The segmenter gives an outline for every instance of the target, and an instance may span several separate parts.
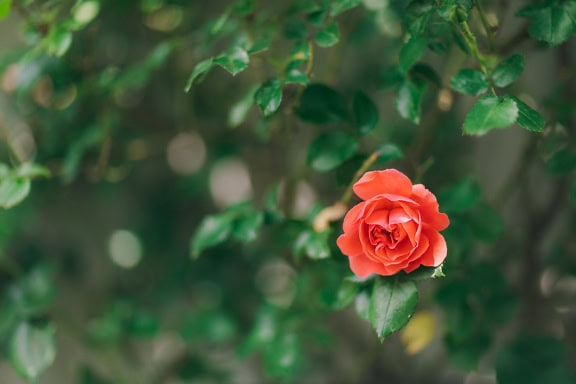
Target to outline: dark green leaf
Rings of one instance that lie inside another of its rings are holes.
[[[316,138],[309,146],[307,158],[307,163],[320,172],[325,172],[335,168],[350,158],[355,154],[358,147],[358,141],[353,137],[341,131],[324,132]]]
[[[407,73],[414,64],[416,63],[427,47],[427,41],[423,38],[411,38],[402,48],[399,55],[399,68],[403,73]]]
[[[573,1],[563,1],[559,2],[546,2],[526,7],[518,12],[518,16],[530,18],[529,33],[534,39],[547,42],[552,46],[558,45],[567,40],[574,31],[576,16],[576,3]]]
[[[305,39],[307,32],[307,26],[305,22],[301,20],[296,18],[297,19],[291,19],[287,21],[284,25],[284,37],[287,39]]]
[[[412,280],[418,281],[438,278],[445,277],[443,270],[443,265],[436,267],[428,267],[422,266],[410,273],[405,276]]]
[[[361,4],[363,0],[334,0],[331,5],[331,8],[330,13],[332,17],[334,17],[342,13],[343,12],[355,7]]]
[[[356,298],[357,294],[359,290],[359,284],[348,280],[344,280],[340,286],[337,293],[335,302],[333,306],[336,309],[341,309],[346,307],[352,303]]]
[[[243,49],[239,47],[235,47],[229,52],[214,59],[214,64],[218,65],[226,70],[234,76],[247,68],[249,63],[249,57],[247,52]]]
[[[409,75],[415,78],[419,78],[425,80],[434,85],[438,87],[442,87],[442,81],[440,77],[434,69],[430,65],[421,63],[416,63],[411,69]]]
[[[287,69],[285,77],[285,83],[289,84],[290,83],[299,84],[304,86],[308,85],[309,81],[308,75],[298,68],[290,68],[292,69]]]
[[[55,336],[55,332],[54,328],[48,325],[41,327],[37,327],[25,322],[20,324],[13,334],[10,344],[9,351],[11,364],[20,375],[27,380],[36,381],[40,374],[53,363],[56,353]]]
[[[256,91],[255,96],[255,101],[258,106],[264,115],[268,116],[275,112],[279,107],[281,103],[282,99],[282,83],[277,79],[271,79],[266,82]]]
[[[569,173],[576,170],[576,150],[569,148],[564,148],[553,154],[547,163],[547,170],[550,174],[559,175]]]
[[[381,341],[391,334],[399,330],[408,323],[415,310],[418,299],[418,291],[415,283],[411,280],[402,280],[398,278],[379,278],[375,282],[370,300],[369,320]]]
[[[395,86],[399,84],[403,81],[404,77],[398,66],[394,65],[386,68],[382,71],[380,83],[380,87],[385,88],[389,88]]]
[[[493,70],[491,78],[494,85],[501,88],[506,87],[513,83],[520,77],[524,70],[525,62],[523,56],[519,54],[515,54],[498,64],[498,66]]]
[[[400,84],[396,91],[395,104],[396,109],[402,117],[411,121],[416,124],[419,124],[420,120],[421,106],[422,99],[426,91],[427,87],[425,82],[417,82],[406,80]]]
[[[565,344],[551,337],[522,334],[510,344],[504,347],[498,354],[496,358],[496,376],[499,384],[539,384],[543,383],[566,384],[573,384],[575,379],[574,374],[571,370],[568,355]]]
[[[452,88],[456,91],[465,94],[476,96],[486,92],[489,88],[489,84],[484,73],[475,70],[469,69],[461,69],[457,74],[453,76],[450,83]]]
[[[546,121],[544,119],[537,111],[533,109],[517,97],[512,97],[516,104],[519,110],[518,114],[517,123],[521,127],[533,132],[541,132],[545,129],[546,125]]]
[[[196,80],[202,79],[214,65],[214,58],[210,58],[196,64],[191,74],[188,79],[185,89],[186,92],[189,92],[193,85]]]
[[[56,288],[53,279],[53,270],[46,266],[37,266],[33,270],[19,279],[15,285],[9,291],[9,297],[16,306],[20,316],[27,317],[40,314],[47,310],[52,303],[56,295]]]
[[[233,216],[228,214],[221,214],[217,215],[208,215],[203,219],[191,241],[191,253],[193,258],[198,258],[202,251],[208,248],[219,244],[227,240],[231,232]]]
[[[135,337],[142,338],[151,338],[157,335],[160,329],[159,319],[149,313],[138,312],[134,313],[127,323],[126,328],[127,333]]]
[[[398,159],[404,157],[403,151],[399,147],[394,144],[386,143],[381,146],[377,150],[379,154],[379,161],[384,162],[384,163],[390,161]]]
[[[292,378],[296,373],[302,361],[302,352],[299,340],[295,333],[289,332],[282,332],[270,343],[266,345],[264,352],[264,360],[266,371],[273,379],[286,380]]]
[[[330,47],[338,43],[340,38],[340,34],[337,22],[334,22],[322,30],[318,32],[315,38],[316,43],[321,47]]]
[[[361,135],[365,135],[371,132],[375,128],[378,121],[378,110],[376,106],[368,96],[362,92],[357,92],[354,96],[352,102],[352,111],[356,128]]]
[[[297,109],[297,113],[302,120],[312,123],[319,124],[342,122],[348,119],[348,112],[344,98],[336,91],[331,88],[321,84],[310,84],[304,91],[300,99],[299,105]]]
[[[246,243],[254,241],[257,237],[260,229],[264,221],[264,217],[263,213],[255,210],[247,212],[236,220],[233,224],[232,233],[236,239]]]
[[[468,222],[474,235],[482,241],[487,243],[491,243],[498,239],[504,233],[504,223],[498,211],[486,204],[479,204],[472,210],[471,214],[468,218]]]
[[[464,123],[463,130],[465,134],[476,135],[482,135],[496,128],[505,128],[510,126],[516,122],[518,115],[518,108],[514,100],[509,97],[500,97],[492,95],[486,95],[477,101],[467,115]]]
[[[440,190],[437,195],[442,211],[450,213],[453,212],[463,212],[469,210],[480,202],[481,196],[481,191],[480,186],[477,181],[472,178],[468,177],[461,180],[454,185]]]
[[[212,343],[221,343],[229,341],[236,335],[236,325],[232,318],[222,311],[216,310],[209,310],[200,313],[195,312],[186,317],[179,328],[180,334],[186,342],[191,343],[200,340],[206,340]]]
[[[328,241],[330,232],[326,231],[318,233],[310,230],[306,230],[299,235],[294,244],[294,253],[297,258],[304,252],[310,259],[316,260],[323,259],[330,257],[330,249]]]
[[[4,19],[5,18],[10,14],[11,4],[12,0],[0,0],[0,20]]]
[[[0,183],[0,206],[6,209],[10,208],[16,205],[24,200],[28,195],[30,191],[31,183],[29,179],[24,179],[13,177],[15,176],[9,176],[4,178]]]

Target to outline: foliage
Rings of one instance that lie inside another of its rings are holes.
[[[231,382],[375,382],[386,376],[391,382],[464,382],[479,374],[503,383],[574,383],[574,307],[576,272],[576,117],[574,110],[576,0],[557,0],[500,2],[484,0],[298,0],[288,1],[220,0],[208,2],[175,0],[0,0],[0,127],[2,135],[0,174],[0,355],[13,369],[0,371],[0,382],[95,383]],[[368,169],[398,168],[434,192],[451,225],[444,231],[449,253],[443,266],[390,276],[354,277],[336,244],[345,210],[355,204],[350,186]]]

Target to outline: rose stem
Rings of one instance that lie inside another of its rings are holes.
[[[353,192],[353,186],[362,176],[374,163],[381,154],[377,151],[369,156],[364,162],[360,168],[358,169],[350,183],[339,201],[339,203],[344,205],[348,205],[350,199],[351,199]]]

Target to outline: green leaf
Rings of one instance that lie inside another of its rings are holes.
[[[344,280],[340,286],[336,295],[336,299],[333,305],[333,309],[342,309],[346,307],[352,303],[356,298],[358,292],[360,288],[358,284],[352,281]]]
[[[249,63],[249,57],[247,52],[243,49],[239,47],[235,47],[229,52],[214,59],[214,64],[218,65],[226,70],[234,76],[247,68]]]
[[[191,343],[200,340],[207,340],[212,343],[223,343],[231,340],[235,335],[237,331],[237,327],[233,319],[221,310],[208,310],[199,313],[194,312],[187,316],[179,327],[179,333],[186,342]]]
[[[28,179],[40,177],[49,177],[51,172],[45,167],[37,164],[31,163],[24,163],[17,168],[15,173],[17,178],[24,178]]]
[[[245,213],[234,222],[232,228],[232,233],[236,239],[246,243],[254,241],[257,238],[259,231],[263,224],[264,220],[264,213],[254,210]]]
[[[325,172],[335,168],[350,158],[355,154],[359,144],[355,138],[342,131],[333,131],[320,134],[309,146],[307,158],[307,163],[320,172]]]
[[[356,295],[355,304],[355,308],[356,312],[361,319],[365,320],[370,322],[370,307],[371,303],[370,301],[370,297],[367,291],[363,290]]]
[[[280,380],[287,380],[294,377],[302,361],[302,350],[297,335],[292,332],[282,332],[271,342],[265,346],[264,353],[264,363],[266,371],[272,378]]]
[[[11,4],[12,0],[0,0],[0,20],[1,20],[7,17],[10,13],[11,8]]]
[[[399,58],[399,68],[403,73],[407,73],[414,64],[416,63],[427,47],[427,43],[426,39],[418,37],[419,38],[412,38],[404,45],[400,51]]]
[[[27,317],[41,314],[46,311],[53,302],[56,295],[56,287],[53,280],[53,269],[45,265],[35,267],[32,271],[20,278],[17,282],[9,291],[9,296],[16,307],[20,316]]]
[[[394,144],[390,143],[385,143],[377,149],[379,156],[379,161],[384,163],[401,158],[405,155],[399,147]]]
[[[304,252],[311,260],[317,260],[329,258],[331,254],[329,243],[328,243],[330,231],[325,231],[318,233],[310,230],[306,230],[299,235],[294,244],[294,253],[297,258]]]
[[[418,281],[438,278],[445,277],[443,270],[443,265],[436,267],[428,267],[422,266],[410,273],[405,275],[407,278],[413,280]]]
[[[421,106],[421,102],[427,88],[426,83],[421,81],[420,82],[414,81],[406,80],[400,84],[396,91],[395,104],[396,109],[402,117],[411,121],[416,124],[419,124],[420,120]]]
[[[569,355],[563,342],[547,336],[521,334],[518,338],[498,352],[496,358],[495,367],[498,384],[539,384],[543,383],[566,384],[573,384],[575,379],[569,360]]]
[[[450,82],[452,88],[456,91],[460,93],[475,96],[485,93],[489,89],[489,84],[484,73],[475,70],[469,69],[461,69],[457,74],[453,76]]]
[[[518,12],[518,16],[529,18],[531,22],[528,30],[531,37],[537,40],[548,42],[552,46],[558,45],[567,40],[574,31],[576,20],[576,3],[573,1],[562,1],[560,2],[546,2],[539,4],[529,6],[522,9]]]
[[[0,183],[0,206],[6,209],[10,208],[16,205],[24,200],[28,195],[30,191],[31,183],[29,179],[17,178],[13,176],[8,176],[3,179]]]
[[[576,150],[569,148],[564,148],[554,153],[548,161],[547,164],[547,169],[548,173],[555,175],[560,175],[569,173],[576,170]]]
[[[481,203],[472,210],[467,220],[474,235],[483,242],[491,243],[497,240],[504,232],[505,228],[504,223],[498,211],[486,204]]]
[[[212,215],[205,216],[192,239],[191,246],[191,253],[193,258],[198,258],[202,251],[208,248],[219,244],[227,240],[232,230],[232,226],[233,216],[229,214]]]
[[[386,68],[382,71],[379,86],[384,89],[399,85],[403,81],[404,77],[398,66],[394,65]]]
[[[469,210],[480,202],[481,196],[481,191],[480,186],[477,181],[470,177],[466,177],[453,185],[440,190],[437,195],[440,206],[442,211],[450,213],[464,212]]]
[[[338,22],[334,22],[316,34],[315,40],[318,46],[323,47],[330,47],[338,43],[340,39],[340,33],[338,27]]]
[[[524,57],[519,54],[515,54],[498,64],[496,68],[493,70],[491,78],[494,85],[498,87],[503,88],[508,86],[516,81],[520,77],[524,70],[525,64]]]
[[[309,78],[308,75],[298,68],[291,68],[286,70],[284,82],[288,84],[292,83],[306,86],[309,82]]]
[[[297,111],[298,116],[304,121],[316,124],[336,123],[348,120],[348,112],[344,98],[335,90],[322,84],[310,84],[304,91],[301,96],[299,105]]]
[[[247,93],[237,102],[231,107],[228,116],[228,125],[233,128],[237,127],[242,124],[245,120],[250,110],[254,104],[254,98],[257,88],[251,87]]]
[[[355,126],[358,131],[361,135],[365,135],[371,132],[375,128],[379,118],[378,113],[378,109],[371,99],[365,94],[359,90],[354,96],[352,102],[352,109]]]
[[[185,92],[189,92],[193,85],[196,80],[200,81],[208,72],[212,68],[214,64],[214,58],[210,58],[205,60],[204,60],[195,65],[194,69],[189,77],[185,88]]]
[[[402,280],[398,278],[379,278],[375,282],[370,300],[369,315],[369,319],[379,338],[382,341],[391,334],[399,330],[408,323],[415,310],[418,299],[418,291],[415,283],[411,280]]]
[[[340,14],[361,4],[363,0],[334,0],[331,5],[330,16],[334,17]]]
[[[465,134],[476,135],[482,135],[493,129],[500,128],[505,128],[510,126],[516,122],[518,115],[518,107],[513,99],[509,97],[500,97],[493,95],[486,95],[477,101],[467,115],[464,123],[463,130]]]
[[[282,99],[282,83],[277,79],[270,79],[263,84],[256,92],[254,98],[256,103],[264,115],[268,116],[277,111],[281,103]]]
[[[55,337],[55,332],[54,328],[48,325],[41,327],[34,326],[26,322],[20,324],[13,334],[9,347],[10,361],[15,370],[24,378],[31,381],[36,381],[40,374],[53,363],[56,354]]]
[[[47,50],[49,54],[59,57],[63,56],[69,49],[72,43],[73,37],[72,33],[66,29],[61,25],[60,25],[52,29],[46,38],[47,44]]]
[[[517,106],[519,111],[518,116],[516,123],[523,128],[533,132],[541,132],[545,129],[546,125],[546,121],[537,111],[533,109],[517,97],[512,96],[512,98],[515,102]]]

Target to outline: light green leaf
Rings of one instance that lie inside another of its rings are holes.
[[[487,91],[489,87],[489,84],[484,73],[475,70],[469,69],[461,69],[457,74],[453,76],[450,82],[452,88],[457,92],[474,96],[477,96]]]
[[[348,280],[344,280],[340,286],[337,293],[335,301],[333,305],[334,309],[343,309],[349,305],[355,300],[360,287],[357,283]]]
[[[379,117],[377,108],[373,101],[365,94],[360,91],[353,96],[352,105],[352,109],[355,126],[358,131],[361,135],[365,135],[371,132],[377,125]]]
[[[47,168],[37,164],[31,163],[25,163],[21,165],[16,169],[16,177],[23,178],[28,178],[28,179],[32,178],[41,177],[50,177],[50,172]]]
[[[370,297],[367,291],[361,291],[356,295],[355,304],[355,308],[356,312],[361,319],[368,321],[370,321]]]
[[[20,375],[27,380],[36,381],[42,372],[52,364],[56,356],[55,335],[55,330],[50,326],[38,327],[25,322],[18,326],[13,335],[10,344],[9,351],[11,364]]]
[[[390,143],[385,143],[378,148],[379,157],[379,161],[386,162],[401,158],[405,155],[399,147],[394,144]]]
[[[229,113],[228,118],[228,122],[229,126],[233,127],[237,127],[244,122],[250,109],[251,109],[254,104],[254,96],[257,88],[252,87],[242,98],[231,107]]]
[[[232,233],[235,238],[245,243],[253,242],[257,238],[259,231],[262,226],[264,222],[264,213],[254,210],[246,212],[233,223],[232,229]]]
[[[29,179],[25,179],[17,178],[12,176],[8,176],[3,179],[0,183],[0,206],[6,209],[10,208],[14,206],[24,200],[28,195],[30,191],[31,183]]]
[[[518,12],[518,16],[529,18],[531,22],[529,28],[529,33],[534,39],[547,42],[552,46],[558,45],[567,40],[574,31],[576,23],[576,2],[572,1],[564,1],[560,2],[546,2],[526,7]]]
[[[362,3],[362,0],[334,0],[331,5],[330,16],[334,17],[344,12],[357,6]]]
[[[350,158],[355,154],[359,144],[357,139],[342,131],[332,131],[320,134],[310,145],[308,150],[307,161],[314,169],[320,172],[325,172],[335,168]]]
[[[219,244],[227,240],[232,230],[232,222],[234,217],[229,215],[225,214],[213,215],[209,215],[204,217],[192,239],[191,246],[191,253],[193,258],[198,258],[202,251],[208,248]]]
[[[318,32],[315,38],[317,45],[321,47],[330,47],[338,43],[340,38],[340,34],[337,22],[334,22],[328,26],[324,29]]]
[[[523,128],[533,132],[541,132],[545,129],[546,125],[546,121],[537,111],[533,109],[517,97],[511,97],[515,102],[517,106],[519,111],[517,121],[516,123]]]
[[[249,57],[247,52],[243,49],[239,47],[235,47],[229,52],[218,57],[214,59],[214,64],[218,65],[227,71],[234,76],[247,68],[249,63]]]
[[[311,260],[318,260],[327,258],[331,256],[330,248],[328,243],[330,231],[325,231],[318,233],[310,230],[306,230],[299,235],[294,244],[294,253],[297,258],[304,252]]]
[[[277,111],[281,103],[282,99],[282,83],[277,79],[270,79],[261,86],[256,92],[254,98],[256,103],[264,115],[268,116]]]
[[[289,84],[291,83],[303,85],[308,85],[309,81],[309,79],[308,75],[301,70],[297,68],[290,68],[292,69],[287,69],[285,77],[285,83]]]
[[[59,26],[52,29],[48,36],[46,37],[47,41],[47,49],[48,53],[53,55],[59,57],[63,56],[69,49],[72,43],[73,37],[72,33],[63,27]]]
[[[12,0],[0,0],[0,20],[1,20],[7,17],[10,13],[11,8],[11,4]]]
[[[510,126],[516,122],[518,115],[518,107],[513,99],[509,97],[500,97],[493,95],[486,95],[477,101],[467,115],[464,123],[463,130],[465,134],[476,135],[482,135],[493,129],[500,128],[505,128]]]
[[[189,77],[185,88],[185,92],[189,92],[193,85],[196,80],[199,80],[204,77],[213,66],[214,65],[214,61],[213,57],[208,59],[204,60],[195,65],[194,69]]]
[[[423,38],[417,37],[419,38],[412,38],[404,45],[400,51],[399,58],[399,68],[403,73],[407,73],[411,67],[415,64],[426,49],[427,45],[427,41]]]
[[[416,285],[413,280],[402,280],[398,278],[379,278],[375,282],[370,300],[369,315],[369,320],[381,341],[391,334],[399,330],[408,323],[415,310],[418,299],[418,291]]]
[[[524,70],[525,64],[524,57],[519,54],[515,54],[498,64],[498,65],[494,70],[491,77],[494,85],[501,88],[506,87],[513,83],[520,77]]]
[[[395,104],[396,109],[402,117],[411,121],[416,124],[420,123],[421,103],[422,99],[426,91],[427,87],[425,82],[417,82],[406,80],[400,84],[396,91]]]

